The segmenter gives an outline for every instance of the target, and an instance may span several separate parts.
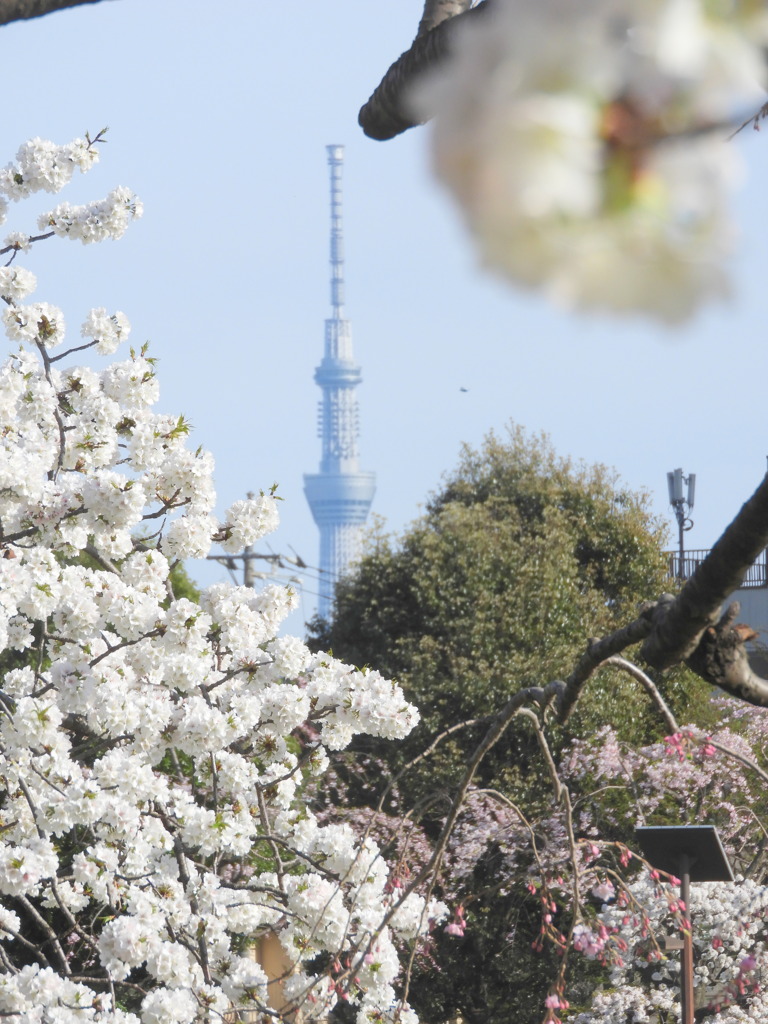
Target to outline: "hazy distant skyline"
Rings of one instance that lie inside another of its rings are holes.
[[[40,280],[36,298],[62,305],[72,333],[93,305],[122,309],[129,316],[136,345],[147,339],[159,361],[160,410],[190,417],[194,442],[214,451],[220,513],[233,500],[278,482],[283,524],[271,541],[273,551],[297,551],[305,562],[317,566],[318,535],[302,492],[303,475],[318,466],[316,366],[322,356],[324,319],[329,316],[327,143],[345,145],[346,315],[351,319],[356,360],[362,365],[360,463],[378,475],[373,510],[398,531],[416,516],[429,491],[456,463],[461,442],[476,444],[511,418],[533,431],[546,430],[560,454],[614,466],[630,487],[653,489],[655,509],[673,524],[666,493],[666,471],[679,466],[698,475],[694,529],[686,536],[691,548],[710,545],[763,475],[768,447],[763,400],[766,254],[765,133],[744,132],[732,143],[748,156],[749,168],[738,202],[740,231],[732,303],[711,307],[678,332],[641,320],[572,316],[481,271],[454,207],[429,174],[429,128],[416,129],[386,144],[366,139],[356,124],[357,111],[392,60],[409,45],[421,12],[420,0],[397,0],[381,9],[350,0],[292,10],[237,0],[220,0],[214,19],[203,0],[114,0],[4,27],[6,73],[18,97],[5,111],[1,162],[12,158],[21,140],[40,134],[58,142],[111,125],[99,168],[61,196],[74,202],[106,194],[117,183],[131,186],[146,204],[144,217],[119,244],[68,251],[66,242],[47,243],[24,261]],[[190,564],[191,574],[204,583],[226,576],[222,566]],[[290,628],[298,633],[314,608],[309,592]],[[18,209],[27,218],[55,203],[45,196]],[[14,213],[6,230],[25,226]]]

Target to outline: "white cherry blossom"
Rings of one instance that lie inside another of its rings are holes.
[[[213,458],[203,449],[189,447],[187,421],[153,411],[159,392],[152,359],[145,349],[98,371],[48,354],[64,340],[64,315],[48,303],[19,304],[35,281],[28,271],[8,266],[0,274],[10,352],[0,372],[0,653],[34,648],[26,665],[5,671],[0,691],[0,936],[9,971],[0,971],[0,1015],[12,1024],[28,1020],[122,1024],[189,1024],[220,1018],[234,1008],[272,1013],[266,975],[247,952],[270,928],[277,936],[295,972],[287,986],[308,1017],[317,1017],[338,998],[329,964],[346,957],[362,1019],[387,1019],[399,1004],[393,985],[400,967],[392,935],[416,940],[445,909],[412,895],[399,907],[377,844],[315,821],[301,800],[305,778],[323,773],[329,748],[339,749],[360,733],[405,736],[419,718],[396,684],[308,651],[301,641],[276,635],[298,597],[286,587],[251,589],[220,584],[207,588],[197,603],[173,594],[173,564],[186,556],[205,557],[215,539],[232,552],[252,543],[277,525],[277,501],[271,493],[233,504],[221,524],[214,516]],[[76,167],[86,170],[96,158],[94,144],[84,139],[63,147],[33,139],[0,177],[0,190],[13,200],[64,186]],[[76,207],[63,203],[39,222],[58,234],[87,241],[119,236],[142,207],[127,189],[117,189],[107,201]],[[102,355],[112,355],[130,330],[124,314],[93,308],[81,330]],[[56,923],[43,948],[24,943],[48,918]],[[399,1019],[414,1019],[406,1005]]]

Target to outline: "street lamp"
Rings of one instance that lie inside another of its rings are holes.
[[[694,521],[687,517],[687,512],[693,508],[695,488],[695,474],[691,473],[687,477],[683,475],[683,469],[679,468],[667,473],[669,500],[674,510],[679,529],[679,556],[677,578],[685,579],[684,562],[684,532],[691,529]],[[684,484],[687,488],[687,494],[684,494]]]
[[[638,827],[635,831],[640,847],[650,864],[655,868],[680,879],[681,898],[685,907],[685,914],[690,923],[690,928],[684,935],[682,951],[681,982],[682,1024],[694,1024],[693,953],[693,925],[690,900],[690,882],[717,881],[734,881],[734,875],[715,827],[711,825],[695,826]]]

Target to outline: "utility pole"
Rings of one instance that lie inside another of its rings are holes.
[[[211,555],[206,556],[206,560],[216,561],[226,567],[234,581],[238,582],[237,572],[242,570],[242,585],[251,588],[255,588],[257,580],[266,578],[274,574],[275,570],[287,568],[284,563],[288,563],[302,569],[307,567],[301,558],[294,553],[294,557],[273,553],[259,553],[255,552],[252,545],[246,545],[241,553],[235,554]],[[269,563],[271,567],[271,573],[256,571],[256,561],[264,561]],[[246,498],[251,499],[255,498],[254,492],[248,492]],[[294,581],[301,583],[299,579],[295,576]]]

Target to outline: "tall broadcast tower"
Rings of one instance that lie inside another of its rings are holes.
[[[375,491],[375,473],[360,471],[358,450],[359,416],[355,389],[362,381],[361,371],[353,357],[350,322],[344,318],[343,242],[341,208],[341,180],[343,160],[343,145],[326,146],[330,171],[331,225],[330,265],[332,318],[325,320],[324,356],[313,377],[322,390],[318,419],[318,434],[323,441],[319,473],[305,475],[305,493],[320,534],[320,562],[321,576],[318,614],[327,619],[330,615],[335,584],[358,556],[362,527],[367,517]]]

